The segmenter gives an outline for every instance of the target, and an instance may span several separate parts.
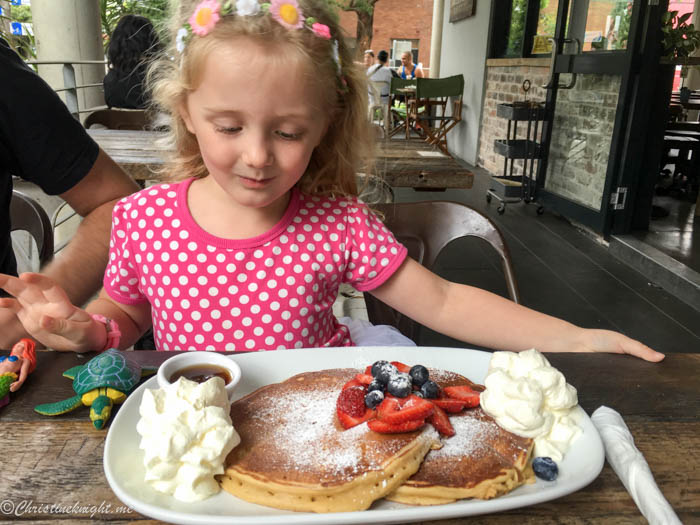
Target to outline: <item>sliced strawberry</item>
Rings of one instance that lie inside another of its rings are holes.
[[[429,401],[414,395],[410,395],[404,402],[399,405],[392,403],[387,406],[388,410],[383,411],[381,410],[378,411],[378,418],[385,422],[393,425],[403,423],[407,421],[423,420],[434,412],[434,405]]]
[[[363,417],[367,408],[364,401],[365,394],[366,392],[364,388],[359,386],[354,386],[349,388],[342,390],[338,397],[336,404],[337,410],[353,417]]]
[[[386,394],[384,399],[377,408],[377,418],[382,419],[387,415],[396,412],[400,411],[401,405],[399,399],[390,394]]]
[[[451,398],[460,400],[465,402],[465,406],[469,408],[475,407],[479,405],[480,397],[480,393],[474,390],[470,386],[464,385],[460,386],[445,387],[443,390],[446,395]]]
[[[427,418],[427,422],[433,425],[434,428],[442,435],[450,437],[454,435],[455,431],[451,424],[446,412],[436,405],[434,407],[434,412]]]
[[[370,374],[360,374],[358,373],[355,377],[354,379],[356,380],[360,383],[364,385],[369,385],[374,379],[374,377]]]
[[[403,373],[407,373],[410,371],[411,367],[403,363],[396,361],[392,361],[391,364],[395,366],[398,370],[398,371]]]
[[[376,414],[375,410],[366,409],[364,414],[360,417],[354,417],[344,412],[337,408],[337,415],[340,422],[344,429],[348,429],[360,424],[366,421],[372,420]]]
[[[425,424],[425,420],[413,420],[398,424],[390,424],[378,419],[372,419],[367,424],[370,429],[379,433],[400,433],[413,431],[421,427]]]
[[[372,371],[372,365],[368,365],[365,370],[364,373],[365,374],[372,375],[371,369]]]
[[[353,378],[353,379],[347,382],[342,388],[343,391],[349,388],[360,386],[358,387],[363,387],[365,386],[356,379],[357,378]]]
[[[440,397],[442,398],[430,399],[430,400],[434,405],[439,407],[447,412],[452,413],[458,413],[465,409],[466,403],[460,400],[446,397]]]

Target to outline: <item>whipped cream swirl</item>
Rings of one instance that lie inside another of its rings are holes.
[[[224,462],[227,455],[241,440],[233,426],[229,414],[230,408],[223,380],[217,376],[201,384],[184,378],[179,379],[174,383],[162,389],[146,389],[140,407],[140,418],[136,428],[141,437],[140,448],[144,450],[145,481],[157,491],[173,495],[176,499],[186,502],[202,500],[219,492],[220,487],[214,476],[224,472]]]
[[[561,460],[571,444],[581,432],[578,422],[577,414],[574,410],[578,403],[576,389],[567,383],[562,373],[550,365],[546,358],[534,348],[523,352],[494,352],[484,384],[486,389],[481,395],[481,405],[484,411],[493,417],[500,426],[509,431],[520,436],[534,438],[535,444],[534,456],[548,456],[557,461]]]

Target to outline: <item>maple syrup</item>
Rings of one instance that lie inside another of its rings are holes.
[[[232,380],[232,377],[230,371],[220,366],[209,364],[199,364],[186,367],[181,369],[176,372],[170,377],[169,381],[173,383],[182,376],[190,380],[198,383],[202,383],[213,377],[219,377],[224,380],[225,384],[229,384]]]

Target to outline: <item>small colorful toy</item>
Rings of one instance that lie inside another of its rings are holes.
[[[128,353],[112,348],[93,358],[85,364],[74,367],[64,372],[63,376],[73,380],[73,388],[77,395],[67,399],[53,403],[38,405],[34,410],[43,415],[54,416],[69,412],[83,405],[90,407],[90,418],[97,429],[103,428],[110,416],[113,405],[122,403],[144,375],[155,372],[155,368],[142,367],[127,355]]]
[[[30,373],[33,372],[36,366],[35,343],[32,339],[23,338],[14,345],[9,356],[0,356],[0,407],[4,406],[9,403],[9,394],[18,390],[22,385]]]

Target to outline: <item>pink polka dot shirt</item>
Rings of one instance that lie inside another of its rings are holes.
[[[150,303],[156,347],[161,350],[265,350],[308,347],[353,345],[347,329],[331,312],[340,283],[347,282],[360,291],[372,290],[386,281],[405,260],[406,250],[371,211],[356,198],[328,198],[305,195],[294,188],[287,211],[277,225],[265,234],[244,240],[232,240],[215,237],[199,227],[189,213],[186,201],[191,179],[182,182],[153,186],[122,199],[114,206],[109,259],[104,279],[105,290],[112,299],[123,304]]]

